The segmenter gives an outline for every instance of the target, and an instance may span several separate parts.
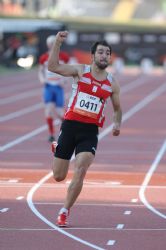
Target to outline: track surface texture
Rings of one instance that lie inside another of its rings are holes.
[[[57,214],[64,201],[66,191],[72,177],[74,164],[73,158],[67,179],[61,183],[56,183],[53,179],[51,170],[53,158],[50,149],[50,145],[47,141],[47,128],[45,124],[42,97],[42,87],[39,83],[36,70],[14,73],[1,76],[0,87],[0,192],[0,250],[84,250],[88,249],[109,250],[166,250],[166,113],[165,109],[166,83],[166,74],[160,70],[155,70],[150,74],[143,74],[138,70],[126,70],[121,74],[116,76],[121,87],[121,100],[123,112],[123,120],[120,137],[113,137],[111,133],[112,109],[109,102],[106,111],[106,121],[104,127],[100,130],[98,150],[94,161],[85,179],[83,190],[76,203],[71,210],[69,221],[70,225],[67,229],[60,229],[55,226]],[[71,89],[71,84],[66,84],[65,89],[66,103]],[[60,124],[56,118],[56,130],[58,134]]]

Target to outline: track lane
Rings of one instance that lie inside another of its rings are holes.
[[[133,88],[130,82],[127,86],[122,87],[121,93],[122,92],[123,94],[123,90],[125,92],[127,88],[128,92],[129,92],[131,87],[131,92],[133,89]],[[0,151],[4,151],[5,149],[10,148],[10,145],[14,145],[15,142],[13,141],[14,142],[10,142],[9,145],[7,144],[3,146],[1,146]],[[36,111],[35,114],[33,111],[32,115],[32,119],[31,117],[28,117],[28,121],[32,121],[34,122],[37,120],[35,119],[34,121],[33,117],[36,116],[38,116],[38,112],[37,111],[37,115],[35,115]],[[142,77],[141,79],[137,79],[137,80],[133,82],[133,84],[138,83],[136,84],[141,83],[142,85]],[[0,127],[2,127],[2,129],[5,129],[7,126],[9,129],[10,130],[10,125],[8,126],[9,122],[6,122],[6,126],[4,127],[0,124]],[[30,138],[28,133],[27,135],[23,135],[23,137],[22,136],[21,141],[25,139],[24,138]],[[24,119],[20,119],[20,123],[21,123],[25,124]],[[145,78],[147,81],[148,83],[148,79],[150,82],[152,78],[151,77],[146,79],[146,76]],[[18,139],[20,138],[16,139],[16,145],[17,143],[17,139],[20,143],[20,139]],[[24,129],[25,127],[25,129],[28,128],[24,126],[20,128]],[[40,112],[39,118],[41,119],[41,114]],[[31,128],[30,124],[28,123],[27,125]],[[134,86],[137,88],[138,86],[139,85]],[[41,128],[43,132],[43,127],[41,127]],[[20,129],[17,130],[20,132]],[[163,81],[163,79],[160,80]],[[27,115],[30,116],[30,114]],[[9,131],[10,134],[11,131],[10,131]],[[19,126],[21,125],[16,125]],[[130,85],[130,89],[129,87]],[[27,131],[26,129],[25,131]],[[46,127],[45,128],[46,130]],[[40,131],[40,128],[39,129]],[[31,133],[30,134],[31,136]]]
[[[68,234],[65,233],[67,232],[63,230],[59,230],[59,228],[57,228],[55,224],[54,224],[49,220],[41,213],[37,209],[34,205],[33,200],[33,195],[40,187],[40,186],[52,176],[52,173],[51,173],[47,175],[43,178],[43,179],[33,187],[28,194],[27,200],[30,207],[33,212],[34,213],[42,220],[48,225],[52,227],[61,233],[73,239],[73,236],[74,235]],[[163,84],[159,89],[158,87],[158,91],[153,92],[141,102],[140,103],[136,105],[127,112],[129,113],[124,114],[123,118],[123,122],[124,121],[130,118],[130,117],[152,101],[156,96],[161,94],[162,92],[166,90],[166,84]],[[103,131],[100,135],[99,138],[100,139],[105,136],[111,131],[112,127],[112,126],[107,130]],[[80,243],[87,244],[87,241],[81,241],[80,238],[76,237],[77,238],[74,238],[76,241],[80,241]],[[98,249],[96,248],[92,246],[92,248]]]
[[[142,207],[140,201],[133,205],[130,200],[138,197],[139,187],[133,187],[135,184],[139,185],[150,165],[157,151],[161,144],[164,131],[164,125],[161,126],[160,113],[157,113],[157,119],[150,129],[142,123],[140,117],[144,116],[150,124],[154,114],[152,112],[149,120],[150,111],[154,109],[155,105],[163,95],[161,97],[154,100],[144,109],[138,112],[136,116],[124,123],[123,128],[125,133],[121,135],[123,138],[119,137],[117,142],[111,136],[102,142],[103,148],[110,148],[111,155],[103,154],[107,161],[107,164],[101,166],[102,152],[98,158],[97,163],[92,166],[93,173],[100,170],[104,171],[107,169],[113,176],[113,170],[118,170],[114,177],[108,176],[113,181],[117,181],[117,177],[120,171],[122,174],[120,181],[126,184],[131,183],[131,187],[116,187],[112,186],[102,188],[100,197],[106,198],[101,195],[107,193],[109,202],[119,200],[119,193],[123,195],[120,210],[117,202],[111,209],[111,214],[108,206],[105,207],[97,205],[90,209],[88,205],[81,208],[75,207],[72,215],[73,228],[68,230],[77,236],[107,249],[113,248],[107,244],[109,240],[115,240],[114,249],[123,249],[123,246],[130,248],[131,244],[136,250],[138,246],[137,236],[139,235],[142,240],[138,247],[146,246],[146,250],[156,250],[159,246],[161,250],[164,245],[163,241],[159,243],[157,239],[154,243],[153,238],[160,239],[159,235],[163,235],[165,228],[165,224],[160,220],[151,214],[147,209]],[[51,230],[42,223],[43,226],[36,228],[35,232],[31,226],[29,230],[21,231],[22,241],[15,243],[16,249],[21,249],[21,245],[31,240],[33,250],[36,242],[32,240],[34,236],[46,238],[52,242],[58,242],[57,249],[63,249],[64,242],[68,244],[69,249],[84,249],[84,246],[70,240],[61,236],[54,231],[42,231],[42,228],[46,230]],[[54,220],[60,205],[39,204],[35,204],[50,220]],[[54,203],[56,198],[54,191],[50,192],[50,187],[46,187],[39,190],[35,195],[35,201],[41,198],[42,202],[51,199]],[[99,187],[95,191],[95,187],[89,185],[82,194],[81,199],[84,204],[90,202],[95,193],[97,194],[96,203],[100,194],[98,193]],[[7,155],[11,155],[11,151],[17,155],[21,151],[21,147],[14,146],[14,148],[7,151]],[[141,152],[137,156],[136,152],[140,148],[149,153],[145,160],[141,158]],[[163,175],[158,174],[159,180],[155,172],[153,181],[157,185],[161,180]],[[107,219],[99,220],[96,227],[89,227],[96,224],[95,219],[100,218],[103,211]],[[6,235],[10,236],[14,233],[16,237],[20,235],[20,231],[12,229]],[[117,230],[116,226],[121,223],[126,227],[122,230]],[[164,202],[162,207],[159,200],[156,205],[164,212]],[[25,144],[25,149],[32,146],[32,140]],[[49,169],[51,157],[48,158],[45,168]],[[132,210],[131,216],[125,216],[124,211]],[[43,244],[37,243],[41,250],[47,245],[42,241]],[[63,199],[62,194],[63,187],[59,191],[55,185],[56,191],[60,192],[61,200]],[[151,197],[157,188],[147,189],[153,192],[148,196]],[[134,182],[133,177],[140,173],[140,169],[142,172]],[[165,189],[159,189],[159,193],[164,195]],[[153,132],[157,125],[158,131],[156,136]],[[93,216],[91,221],[86,219],[88,215]],[[78,219],[81,213],[81,218],[80,225],[78,225]],[[101,172],[98,177],[92,181],[100,180]],[[100,230],[102,227],[101,221],[105,227],[105,230]],[[120,158],[118,155],[119,148],[122,155]],[[135,228],[138,223],[138,217],[140,222],[139,227]],[[5,236],[2,243],[6,246]],[[131,148],[133,152],[130,158],[129,156]],[[22,208],[20,205],[20,217],[22,214]],[[48,244],[47,248],[51,249],[52,245]],[[130,95],[128,101],[132,104]],[[53,196],[47,198],[48,193]],[[104,225],[108,221],[108,228]],[[40,222],[35,219],[36,225]],[[49,145],[44,145],[43,150]],[[146,221],[141,220],[141,218],[146,218]],[[18,186],[18,191],[21,195],[20,189]],[[143,229],[147,224],[147,230]],[[40,169],[42,166],[35,166]],[[124,174],[128,172],[128,177]],[[93,212],[97,210],[97,215]],[[132,221],[132,226],[128,221]],[[11,240],[11,245],[15,242]],[[151,241],[146,240],[150,237]],[[126,110],[128,108],[125,102]],[[158,112],[161,108],[155,110]],[[87,196],[90,191],[90,197]],[[127,148],[126,143],[128,144],[129,148]],[[161,229],[156,225],[160,225]],[[87,227],[84,226],[87,222]],[[75,225],[78,226],[76,230]],[[24,222],[27,223],[25,218]],[[150,136],[153,134],[153,138]],[[37,179],[41,177],[39,175]],[[18,208],[18,202],[16,202]],[[151,244],[153,241],[153,247]],[[155,202],[155,200],[150,201]],[[19,223],[15,221],[14,223]],[[45,155],[42,158],[44,159]]]

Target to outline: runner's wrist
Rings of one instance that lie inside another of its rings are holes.
[[[60,40],[56,38],[55,41],[55,46],[60,47],[61,47],[62,43],[62,41],[60,41]]]

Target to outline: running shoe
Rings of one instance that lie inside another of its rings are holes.
[[[64,213],[59,214],[57,220],[56,225],[60,227],[67,227],[68,225],[67,219],[68,219],[69,212],[67,213],[64,212]]]

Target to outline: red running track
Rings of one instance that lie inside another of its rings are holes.
[[[62,249],[75,250],[91,249],[136,250],[165,250],[166,242],[166,135],[165,97],[166,87],[166,75],[160,71],[155,71],[150,75],[143,75],[138,71],[126,71],[118,77],[121,88],[121,99],[123,110],[123,123],[120,137],[114,138],[111,134],[111,106],[109,102],[106,112],[107,118],[104,128],[100,132],[100,140],[96,158],[86,177],[83,190],[77,202],[71,211],[70,221],[70,227],[64,230],[58,229],[55,224],[57,214],[64,201],[66,190],[71,178],[74,160],[71,163],[70,171],[66,180],[62,183],[55,183],[51,174],[52,156],[47,139],[47,130],[44,121],[42,98],[42,88],[38,82],[36,70],[1,76],[0,90],[0,156],[0,250],[58,250]],[[65,88],[67,98],[71,88],[69,84]],[[60,128],[57,124],[57,133]]]

